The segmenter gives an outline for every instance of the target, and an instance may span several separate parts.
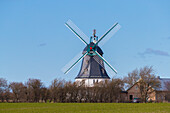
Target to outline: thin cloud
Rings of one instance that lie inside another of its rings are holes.
[[[42,43],[38,45],[40,46],[40,47],[48,45],[46,43]]]
[[[147,48],[143,53],[139,53],[139,55],[144,56],[149,54],[154,55],[161,56],[165,56],[169,57],[170,56],[168,52],[163,51],[159,50],[155,50],[151,48]]]

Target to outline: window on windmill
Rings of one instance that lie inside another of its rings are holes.
[[[96,82],[97,84],[98,82],[98,78]]]
[[[104,69],[102,68],[101,70],[103,74],[105,73]]]
[[[86,60],[87,65],[89,62],[89,60]]]
[[[84,69],[84,74],[87,74],[88,69],[86,69],[88,68]]]
[[[95,79],[93,79],[93,85],[95,83]]]
[[[101,60],[100,61],[100,62],[103,66],[103,61]]]

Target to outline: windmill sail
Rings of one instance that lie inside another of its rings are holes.
[[[104,59],[97,51],[93,51],[106,63],[117,75],[117,71]]]
[[[102,40],[99,44],[100,47],[102,47],[114,34],[122,27],[117,23],[113,25],[102,37],[100,37],[99,42],[101,38],[101,40]]]
[[[81,59],[85,57],[87,54],[87,52],[82,55],[80,52],[76,57],[75,57],[67,64],[62,68],[62,71],[65,73],[63,74],[67,74],[80,60],[81,62]]]
[[[88,44],[89,40],[89,39],[77,26],[70,20],[69,20],[64,24],[79,38],[86,46]]]
[[[77,56],[63,68],[62,69],[62,70],[65,74],[69,72],[79,61],[83,59],[81,70],[79,74],[79,77],[83,75],[84,76],[86,76],[85,72],[86,73],[90,73],[92,74],[88,76],[90,77],[91,75],[95,76],[98,76],[108,78],[105,70],[104,63],[113,71],[116,73],[118,72],[102,57],[103,53],[101,49],[98,45],[99,42],[101,42],[100,44],[101,46],[109,40],[121,27],[118,23],[116,23],[103,35],[98,39],[100,40],[96,40],[95,32],[94,31],[94,36],[89,38],[93,38],[93,42],[90,40],[90,42],[88,45],[89,39],[71,20],[69,20],[64,24],[80,39],[86,46],[82,54],[84,55],[79,54],[77,58]],[[94,72],[98,72],[95,75],[94,74]],[[85,68],[88,67],[89,69]],[[96,42],[94,42],[95,39]],[[89,59],[89,60],[86,59],[90,58]],[[93,73],[91,73],[92,71]],[[96,69],[97,68],[99,69]],[[102,70],[104,71],[101,71]]]

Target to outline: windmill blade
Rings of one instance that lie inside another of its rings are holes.
[[[93,51],[106,63],[117,75],[117,71],[104,59],[97,51]]]
[[[82,55],[80,54],[79,54],[75,57],[66,65],[62,68],[62,72],[63,70],[64,74],[67,74],[79,61],[86,56],[88,52],[86,52],[86,53]],[[81,56],[80,57],[80,55],[81,55]]]
[[[71,20],[68,20],[65,24],[78,38],[86,45],[88,45],[87,41],[88,42],[89,42],[89,38],[75,25]]]
[[[98,45],[103,46],[121,27],[118,23],[116,23],[105,34],[99,38],[99,40],[97,41],[96,46],[101,41],[101,43]],[[102,40],[102,41],[101,40]]]
[[[101,66],[105,69],[103,62],[101,62],[101,58],[97,55],[96,55],[92,57],[94,58],[93,59]]]

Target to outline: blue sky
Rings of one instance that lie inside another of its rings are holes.
[[[116,21],[123,27],[102,47],[104,53],[104,57],[113,67],[117,69],[118,73],[115,77],[123,77],[136,68],[139,68],[147,65],[149,66],[153,66],[156,74],[162,77],[170,77],[170,44],[170,1],[166,0],[163,1],[159,0],[118,0],[120,1],[110,0],[105,1],[91,0],[82,1],[78,0],[67,1],[45,0],[1,0],[0,3],[0,77],[6,78],[9,82],[13,81],[24,82],[28,80],[28,78],[37,78],[42,80],[47,85],[49,85],[53,79],[57,78],[75,81],[74,80],[78,73],[80,68],[81,62],[76,66],[65,76],[61,70],[61,68],[71,60],[78,53],[84,49],[85,45],[63,24],[70,18],[89,38],[92,34],[92,30],[95,28],[99,37],[105,33]],[[114,75],[110,75],[111,78]]]

